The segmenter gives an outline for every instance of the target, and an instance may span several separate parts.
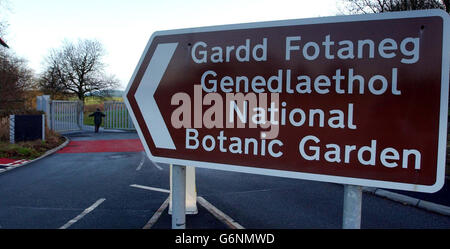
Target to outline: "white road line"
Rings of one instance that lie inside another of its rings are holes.
[[[142,157],[140,162],[137,168],[136,167],[136,171],[139,171],[142,167],[145,161],[146,156],[145,153],[142,153]]]
[[[97,207],[103,202],[107,199],[104,198],[102,198],[98,200],[92,205],[86,209],[80,214],[59,228],[60,229],[66,229],[81,219],[86,215],[92,211]]]
[[[154,191],[166,193],[170,193],[170,190],[159,188],[146,186],[134,184],[130,185],[130,187],[140,188],[142,189]]]
[[[144,229],[149,229],[155,224],[169,204],[169,196],[162,204],[160,207],[154,214],[143,228]]]
[[[246,229],[230,217],[224,213],[200,196],[197,197],[197,202],[201,205],[206,209],[218,219],[224,223],[229,227],[232,229]]]
[[[197,202],[210,212],[214,216],[225,224],[232,229],[245,229],[244,227],[213,205],[200,196],[197,197]],[[163,212],[167,207],[169,203],[169,197],[168,197],[143,228],[144,229],[150,229],[157,221]],[[169,193],[170,195],[170,190],[152,187],[134,184],[129,186],[142,189],[160,192]]]
[[[162,170],[164,169],[156,162],[152,161],[151,162],[157,169]]]
[[[26,159],[23,159],[19,160],[13,163],[15,164],[19,164],[29,161]]]

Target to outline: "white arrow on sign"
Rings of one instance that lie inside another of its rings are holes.
[[[178,43],[165,43],[161,44],[158,44],[143,76],[135,95],[136,102],[140,108],[145,122],[156,147],[159,148],[170,149],[175,150],[176,148],[174,143],[155,100],[154,95],[157,88],[177,47]]]

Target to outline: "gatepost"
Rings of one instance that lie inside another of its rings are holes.
[[[51,117],[51,111],[50,107],[51,103],[50,95],[44,95],[40,96],[37,96],[36,103],[36,109],[45,113],[46,118],[46,122],[49,129],[51,129],[51,121],[50,123]]]

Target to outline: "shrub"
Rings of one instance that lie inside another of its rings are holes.
[[[33,159],[39,157],[47,151],[56,147],[63,143],[65,140],[62,136],[57,133],[46,128],[46,141],[39,140],[23,142],[19,142],[15,144],[10,144],[9,139],[9,119],[4,118],[0,120],[1,124],[0,129],[0,158],[6,158],[29,159]],[[8,120],[7,122],[3,120]]]
[[[9,141],[9,117],[0,117],[0,141]]]

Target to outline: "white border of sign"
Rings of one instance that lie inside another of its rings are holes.
[[[263,22],[215,26],[195,28],[161,31],[153,33],[139,61],[123,96],[125,102],[148,157],[153,161],[164,163],[198,167],[255,174],[293,178],[364,186],[396,189],[431,193],[440,190],[444,184],[447,137],[448,96],[449,86],[450,48],[450,37],[449,14],[441,10],[419,10],[417,11],[410,11],[359,15],[326,17],[290,20]],[[269,169],[256,168],[243,166],[196,161],[168,158],[153,156],[150,151],[126,96],[147,52],[155,37],[165,35],[183,34],[244,29],[317,24],[381,20],[424,17],[437,16],[443,18],[443,44],[440,111],[439,130],[438,153],[437,178],[435,184],[431,185],[419,185],[366,179],[306,173]]]

